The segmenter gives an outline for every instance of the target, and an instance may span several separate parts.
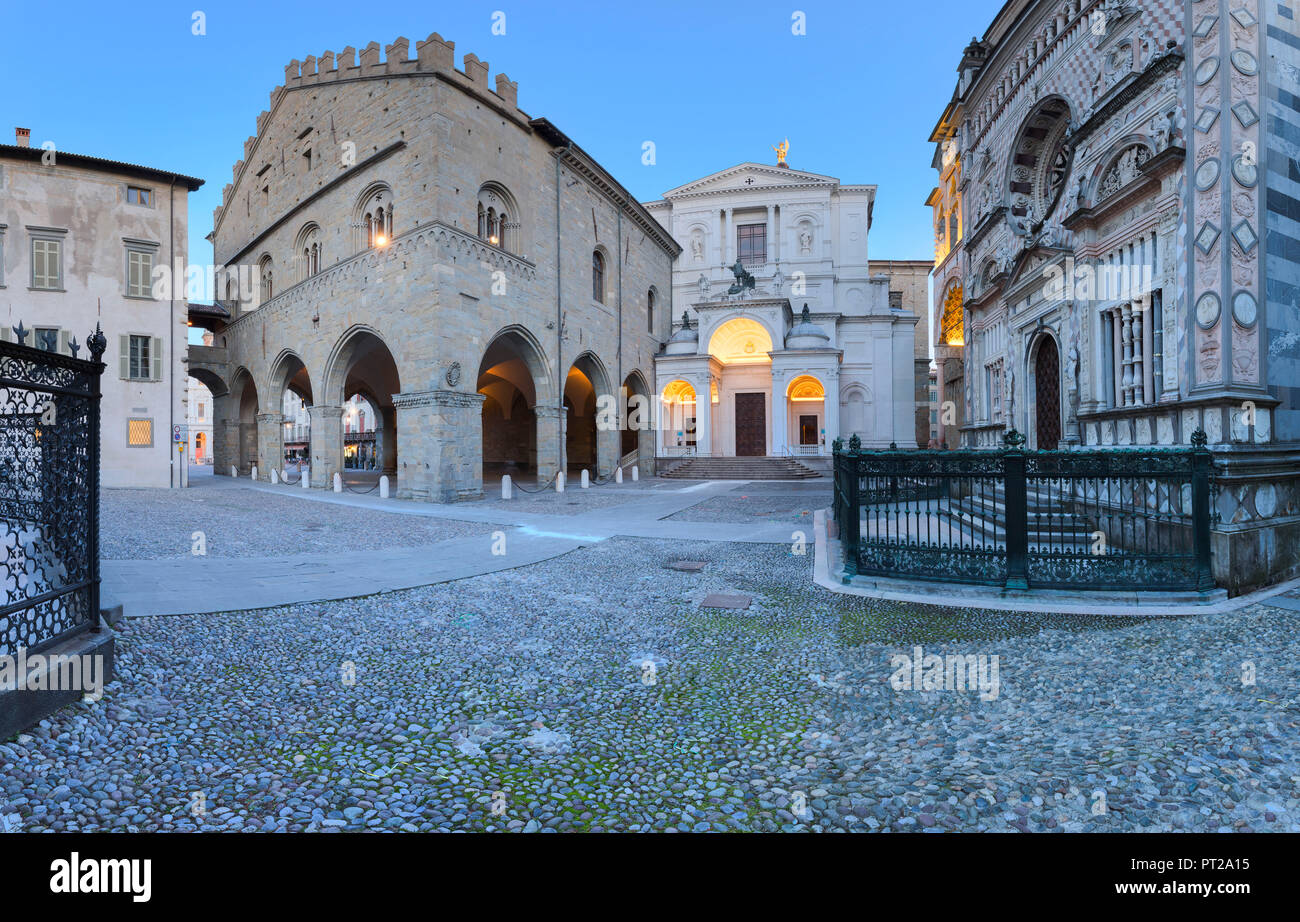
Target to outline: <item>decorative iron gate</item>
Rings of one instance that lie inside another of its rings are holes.
[[[1214,490],[1213,464],[1203,431],[1192,436],[1193,447],[1068,451],[1022,451],[1024,436],[1009,432],[1004,450],[861,452],[855,437],[847,451],[836,441],[834,515],[844,549],[846,582],[858,574],[899,578],[989,584],[1011,589],[1039,588],[1207,591],[1215,587],[1210,567],[1210,536]]]
[[[74,357],[79,348],[72,340],[73,357],[23,345],[27,332],[16,326],[19,343],[0,342],[0,565],[3,569],[3,591],[0,595],[0,655],[15,655],[24,648],[31,654],[98,625],[100,579],[98,537],[100,425],[100,383],[106,339],[99,329],[88,339],[91,360]]]

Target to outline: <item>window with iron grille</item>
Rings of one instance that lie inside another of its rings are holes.
[[[743,265],[761,265],[765,263],[767,258],[766,235],[766,224],[753,224],[751,225],[738,225],[737,230],[737,253]]]
[[[127,441],[128,447],[152,447],[153,443],[152,428],[152,418],[127,418]]]

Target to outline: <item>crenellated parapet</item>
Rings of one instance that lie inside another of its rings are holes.
[[[490,84],[488,63],[472,53],[464,54],[462,70],[455,67],[455,44],[434,31],[426,40],[416,42],[415,57],[410,56],[410,40],[402,36],[382,48],[378,42],[372,42],[359,50],[350,45],[338,52],[326,51],[319,56],[308,55],[302,60],[294,59],[286,65],[284,83],[270,91],[269,106],[256,117],[256,133],[246,139],[242,158],[232,168],[232,182],[223,189],[221,206],[214,210],[213,221],[215,227],[229,201],[245,165],[251,161],[258,142],[265,132],[268,122],[284,94],[300,88],[377,78],[432,76],[443,80],[496,106],[523,124],[529,117],[518,109],[517,94],[518,84],[499,72]]]

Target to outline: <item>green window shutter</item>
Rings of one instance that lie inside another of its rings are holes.
[[[71,351],[69,347],[69,342],[70,338],[69,331],[65,329],[59,329],[57,335],[57,353],[64,355],[71,355]]]
[[[159,381],[163,380],[163,358],[162,339],[158,337],[153,337],[151,341],[150,352],[152,371],[152,380]]]
[[[125,379],[130,379],[130,339],[129,335],[123,334],[119,336],[119,362],[120,378]]]

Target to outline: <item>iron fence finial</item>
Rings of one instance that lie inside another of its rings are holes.
[[[861,439],[859,435],[855,433],[850,439],[849,444],[850,451],[861,451]]]
[[[29,332],[23,325],[21,319],[18,324],[12,329],[20,345],[25,345],[25,339]]]
[[[91,353],[93,360],[97,362],[101,361],[107,346],[107,339],[102,330],[99,322],[97,321],[95,332],[87,339],[87,346]]]
[[[1202,428],[1198,428],[1191,434],[1191,443],[1194,448],[1203,449],[1207,447],[1208,439],[1206,432]]]
[[[1003,437],[1004,447],[1011,449],[1018,449],[1025,444],[1026,440],[1024,435],[1014,428],[1005,433]]]

